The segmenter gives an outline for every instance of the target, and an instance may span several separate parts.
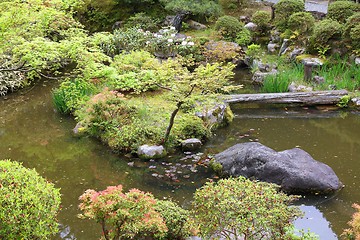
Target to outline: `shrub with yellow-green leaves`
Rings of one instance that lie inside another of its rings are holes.
[[[60,194],[59,189],[55,188],[53,184],[49,183],[34,170],[28,169],[24,167],[19,163],[8,160],[0,160],[0,239],[47,239],[58,232],[58,224],[56,218],[60,208]]]
[[[273,184],[262,182],[255,182],[242,177],[237,178],[223,179],[217,182],[209,182],[195,192],[193,206],[193,213],[195,217],[195,223],[199,225],[200,235],[205,238],[216,237],[221,237],[227,239],[286,239],[292,226],[292,221],[300,215],[300,211],[297,207],[289,206],[290,203],[297,198],[294,196],[290,196],[278,191],[278,187]]]

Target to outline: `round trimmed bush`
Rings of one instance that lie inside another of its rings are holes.
[[[236,37],[237,33],[241,31],[244,25],[239,20],[234,17],[225,15],[225,16],[220,17],[216,22],[215,25],[215,29],[219,31],[222,36],[227,40],[233,41]]]
[[[340,38],[341,38],[342,32],[342,25],[338,22],[334,20],[329,19],[325,19],[315,24],[313,33],[310,39],[310,46],[313,50],[317,48],[324,48],[329,47],[330,40],[336,40]]]
[[[357,12],[360,11],[360,7],[355,3],[351,1],[338,1],[331,3],[328,8],[327,18],[335,20],[341,23],[345,23],[347,19]]]
[[[59,189],[55,188],[53,184],[49,183],[34,170],[28,169],[24,167],[19,163],[8,160],[0,160],[0,221],[1,225],[0,230],[0,239],[47,239],[51,235],[58,233],[58,224],[56,218],[59,210],[60,202],[60,194]]]
[[[277,28],[283,31],[286,30],[288,22],[289,17],[293,14],[297,12],[301,12],[305,11],[305,3],[301,0],[281,0],[276,4],[275,5],[275,24]]]
[[[358,13],[356,13],[347,19],[346,23],[344,27],[344,38],[350,38],[350,33],[352,29],[353,28],[359,25],[360,25],[360,12]]]
[[[357,26],[351,29],[350,33],[350,37],[354,47],[360,49],[360,25],[358,24]]]
[[[271,17],[271,13],[270,13],[266,11],[256,11],[252,16],[252,22],[253,22],[261,29],[265,29],[265,30],[269,28],[270,26]]]
[[[298,12],[291,15],[288,21],[288,28],[294,31],[298,31],[300,33],[298,34],[305,33],[310,33],[313,29],[315,23],[315,19],[310,12]]]
[[[256,11],[252,16],[252,21],[257,25],[257,29],[260,33],[261,35],[265,35],[270,28],[271,14],[271,13],[264,11]]]
[[[269,183],[252,181],[243,177],[224,179],[215,182],[208,182],[201,188],[195,191],[193,205],[193,216],[195,216],[195,222],[199,227],[201,237],[216,236],[227,237],[231,234],[232,239],[243,239],[244,235],[248,239],[264,239],[264,235],[268,239],[290,239],[288,235],[287,229],[291,228],[293,220],[297,218],[301,213],[297,207],[288,206],[290,202],[297,198],[294,196],[290,196],[278,191],[278,186]]]

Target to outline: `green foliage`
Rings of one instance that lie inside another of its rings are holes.
[[[73,27],[78,26],[72,17],[71,14],[64,11],[65,6],[62,1],[52,1],[52,4],[43,4],[42,1],[31,0],[27,1],[12,1],[0,2],[0,12],[2,13],[0,16],[0,46],[7,51],[25,40],[30,40],[35,37],[46,37],[52,39],[57,39],[60,32]]]
[[[76,8],[76,12],[77,12],[76,16],[79,21],[85,26],[85,28],[92,32],[100,31],[111,28],[112,24],[120,19],[122,19],[123,15],[127,15],[129,10],[124,6],[120,7],[116,0],[104,0],[100,1],[92,0],[82,0],[82,4]]]
[[[113,35],[114,35],[112,44],[114,45],[116,50],[115,53],[116,54],[120,53],[122,51],[134,51],[143,49],[146,45],[146,41],[148,40],[148,35],[150,34],[146,33],[142,30],[136,27],[132,27],[134,28],[120,29],[116,30]]]
[[[190,219],[190,211],[184,209],[179,206],[175,203],[171,201],[166,200],[158,200],[155,206],[155,210],[160,213],[161,216],[164,220],[168,230],[164,239],[170,239],[174,240],[179,239],[184,239],[187,237],[192,236],[192,225]]]
[[[235,44],[229,42],[223,41],[213,42],[215,41],[210,41],[205,44],[205,48],[206,50],[203,54],[205,57],[207,62],[230,62],[234,60],[243,58],[244,56],[243,52],[241,48]],[[238,39],[241,40],[246,40],[246,32],[243,39]]]
[[[79,217],[92,219],[101,225],[105,239],[146,239],[146,237],[160,238],[166,235],[167,229],[165,223],[160,214],[155,210],[156,200],[152,194],[143,192],[137,189],[131,189],[129,192],[123,193],[123,189],[121,185],[116,186],[108,186],[105,190],[97,192],[97,191],[90,189],[86,190],[84,194],[80,196],[79,200],[81,201],[79,207],[83,214]]]
[[[301,35],[306,34],[310,34],[312,31],[315,23],[315,19],[310,12],[298,12],[291,15],[288,21],[288,26],[292,31],[296,31]]]
[[[327,19],[319,22],[315,24],[314,30],[313,33],[310,38],[310,48],[315,49],[319,48],[320,47],[322,49],[330,45],[331,41],[335,40],[340,38],[342,34],[342,25],[336,21],[331,19]]]
[[[252,44],[250,45],[249,45],[246,51],[246,56],[251,57],[249,58],[254,59],[260,57],[261,52],[262,52],[261,50],[261,46],[256,44]]]
[[[236,37],[238,32],[242,31],[244,25],[239,20],[234,17],[226,15],[221,17],[216,21],[215,26],[215,30],[219,31],[220,35],[224,37],[224,39],[231,41],[232,41],[237,38]]]
[[[262,92],[269,93],[275,93],[284,92],[288,92],[288,87],[292,80],[284,73],[280,73],[280,74],[266,76],[263,82],[262,88]]]
[[[286,92],[288,91],[288,87],[291,82],[301,82],[304,78],[304,68],[302,64],[292,64],[294,65],[287,66],[283,71],[279,71],[276,75],[268,76],[264,79],[263,85],[261,89],[263,93],[264,92],[272,93],[281,92]]]
[[[125,28],[131,28],[135,27],[141,29],[145,31],[149,31],[153,32],[158,30],[159,27],[158,26],[160,22],[158,19],[154,19],[151,17],[142,12],[140,13],[138,13],[130,17],[129,18],[124,25]]]
[[[275,23],[276,27],[282,31],[285,31],[288,27],[288,23],[289,17],[293,14],[297,12],[301,12],[305,11],[305,5],[303,1],[301,0],[280,0],[279,2],[275,4]]]
[[[271,20],[271,13],[270,13],[266,11],[256,11],[252,16],[252,22],[254,22],[257,26],[257,30],[258,30],[264,35],[267,33],[271,26],[270,24]]]
[[[358,51],[360,48],[360,24],[358,24],[358,25],[351,29],[350,34],[350,38],[353,44],[354,48],[356,48]]]
[[[70,79],[61,83],[59,88],[55,89],[53,92],[53,101],[55,106],[60,113],[67,114],[72,112],[76,109],[79,108],[82,103],[89,98],[89,96],[95,92],[95,86],[89,82],[81,78],[75,79]]]
[[[353,208],[356,210],[352,217],[352,220],[348,222],[348,226],[349,224],[350,228],[344,230],[344,231],[342,234],[342,235],[345,239],[352,240],[356,240],[360,238],[360,205],[356,204],[352,204]]]
[[[346,23],[344,26],[344,28],[343,37],[345,41],[350,41],[351,44],[353,49],[360,49],[359,28],[360,30],[360,12],[358,13],[356,13],[347,19]]]
[[[26,74],[20,71],[0,71],[0,96],[4,96],[7,92],[11,91],[11,92],[19,88],[25,84],[26,82]],[[10,56],[4,55],[0,56],[0,69],[10,69],[18,67],[10,60],[12,60]]]
[[[53,184],[49,183],[34,170],[27,169],[20,164],[9,160],[1,160],[0,163],[0,213],[0,224],[1,222],[0,235],[0,239],[46,239],[58,232],[58,225],[56,217],[60,207],[60,194],[59,189],[56,189]]]
[[[360,68],[353,63],[349,64],[346,59],[341,60],[336,58],[334,63],[330,62],[326,63],[317,70],[317,75],[324,77],[325,82],[319,86],[323,89],[328,89],[328,86],[331,85],[335,86],[338,89],[346,89],[350,91],[356,90],[360,88]]]
[[[336,105],[342,108],[344,108],[348,107],[349,102],[351,101],[351,97],[348,95],[342,97],[341,98],[338,104]]]
[[[327,18],[338,21],[340,23],[345,23],[348,18],[352,16],[355,12],[359,12],[360,11],[360,7],[355,2],[349,1],[337,1],[331,3],[328,8]]]
[[[242,28],[242,30],[241,31],[237,33],[235,41],[237,43],[241,46],[246,46],[250,44],[252,40],[251,34],[250,30],[249,30],[246,28]]]
[[[213,0],[200,0],[196,1],[188,0],[160,0],[161,3],[165,5],[165,9],[176,13],[181,12],[187,12],[194,16],[198,18],[198,20],[204,20],[207,18],[215,18],[221,15],[222,14],[222,10],[220,5],[219,5],[217,1]]]
[[[295,207],[290,207],[287,205],[297,197],[293,196],[288,196],[283,193],[279,192],[276,185],[262,182],[256,182],[240,177],[238,178],[223,179],[215,183],[207,183],[200,189],[195,191],[193,204],[195,221],[199,226],[201,236],[207,238],[211,236],[222,237],[228,239],[261,239],[265,236],[270,239],[285,239],[288,233],[288,228],[291,227],[293,220],[300,215],[299,209]]]

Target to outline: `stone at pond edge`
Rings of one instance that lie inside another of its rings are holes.
[[[165,157],[167,153],[163,146],[159,146],[153,145],[154,146],[147,145],[143,145],[139,147],[137,153],[140,159],[147,160],[152,159],[156,159],[160,158]]]
[[[275,75],[279,72],[275,69],[273,69],[269,72],[265,72],[257,71],[253,74],[252,78],[252,82],[256,84],[263,84],[265,77],[269,75]]]
[[[202,30],[207,28],[207,26],[198,22],[197,22],[193,20],[188,20],[187,23],[188,24],[190,28],[197,30]]]
[[[201,140],[200,140],[196,138],[190,138],[192,139],[187,139],[181,142],[181,146],[183,151],[186,152],[192,152],[197,150],[201,148],[202,144]]]
[[[79,137],[83,136],[86,130],[85,127],[82,126],[81,123],[77,123],[73,130],[72,131],[73,135]]]
[[[288,87],[288,91],[291,92],[309,92],[314,90],[312,89],[314,88],[310,87],[303,85],[297,85],[296,83],[292,82]]]
[[[230,105],[223,103],[225,104],[218,104],[210,109],[206,108],[204,108],[202,112],[196,112],[195,115],[196,116],[200,118],[207,124],[210,126],[215,127],[219,127],[224,126],[232,122],[234,116],[229,106]]]
[[[214,156],[215,162],[222,164],[224,174],[232,176],[243,176],[249,178],[254,178],[263,181],[278,184],[284,191],[292,193],[318,193],[323,194],[332,193],[344,187],[334,172],[328,165],[315,160],[306,152],[298,148],[278,152],[259,143],[254,142],[237,144]]]
[[[255,23],[251,22],[250,22],[246,24],[245,23],[244,28],[246,28],[251,31],[255,31],[257,27],[257,25]]]

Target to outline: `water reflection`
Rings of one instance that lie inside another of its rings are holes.
[[[296,220],[294,224],[296,229],[305,229],[305,233],[309,228],[309,230],[317,235],[321,239],[332,240],[336,240],[338,239],[336,235],[331,228],[330,224],[326,219],[321,211],[314,206],[311,206],[301,205],[300,208],[304,213],[303,217]]]

